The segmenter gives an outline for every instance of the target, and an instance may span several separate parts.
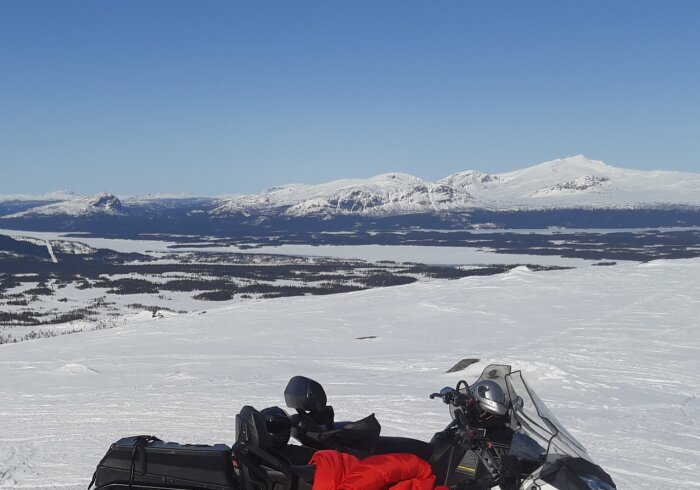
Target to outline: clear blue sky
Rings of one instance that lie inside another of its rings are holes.
[[[223,194],[259,191],[267,187],[292,182],[315,183],[343,177],[366,177],[395,170],[434,180],[467,168],[499,173],[558,157],[581,153],[619,167],[700,171],[700,1],[608,0],[466,1],[348,1],[0,0],[0,194],[41,192],[66,188],[81,193],[109,191],[121,194],[176,192]]]

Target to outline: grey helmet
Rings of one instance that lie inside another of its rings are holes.
[[[475,382],[471,387],[472,394],[483,410],[493,414],[502,416],[506,414],[508,407],[507,398],[503,390],[499,384],[490,380],[483,380]]]

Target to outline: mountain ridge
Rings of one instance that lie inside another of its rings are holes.
[[[635,209],[700,208],[700,174],[669,171],[649,171],[617,168],[581,155],[577,155],[549,161],[514,171],[494,174],[473,170],[458,172],[433,182],[406,173],[394,172],[381,174],[365,179],[341,179],[314,185],[296,183],[273,187],[258,193],[224,197],[197,197],[186,195],[151,195],[119,198],[112,194],[105,193],[84,197],[63,192],[46,195],[47,202],[29,200],[28,195],[22,203],[0,199],[0,221],[57,218],[79,218],[92,219],[149,215],[158,216],[164,212],[174,212],[201,219],[264,219],[275,217],[282,219],[351,217],[380,218],[409,215],[465,215],[477,210],[500,212],[569,209]]]
[[[620,208],[665,205],[681,205],[700,206],[700,174],[663,171],[642,171],[612,167],[601,161],[587,159],[583,154],[542,163],[516,171],[494,174],[471,170],[455,173],[432,183],[407,174],[395,173],[383,174],[367,179],[346,179],[312,186],[293,184],[273,188],[258,194],[250,194],[222,200],[222,204],[211,212],[216,214],[239,211],[261,201],[270,207],[287,208],[284,213],[294,216],[317,214],[364,214],[373,215],[400,214],[410,212],[444,212],[474,209],[528,209],[580,207]]]

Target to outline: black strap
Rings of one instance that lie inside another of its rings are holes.
[[[88,490],[90,490],[95,483],[97,474],[97,472],[96,470],[93,474],[91,481],[87,489]]]
[[[140,454],[140,459],[142,470],[142,472],[146,473],[146,457],[145,446],[153,442],[161,441],[158,437],[147,435],[134,436],[136,440],[132,451],[130,467],[129,490],[132,490],[132,487],[134,479],[136,463],[136,459]]]

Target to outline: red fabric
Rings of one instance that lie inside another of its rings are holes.
[[[331,450],[321,450],[314,453],[308,464],[315,465],[314,480],[312,490],[337,490],[343,480],[350,470],[359,464],[359,459],[351,455]]]
[[[316,466],[314,479],[313,490],[433,490],[434,488],[447,490],[447,487],[435,487],[435,477],[429,464],[415,455],[401,453],[377,455],[361,460],[351,455],[331,450],[322,450],[315,453],[309,463]]]

